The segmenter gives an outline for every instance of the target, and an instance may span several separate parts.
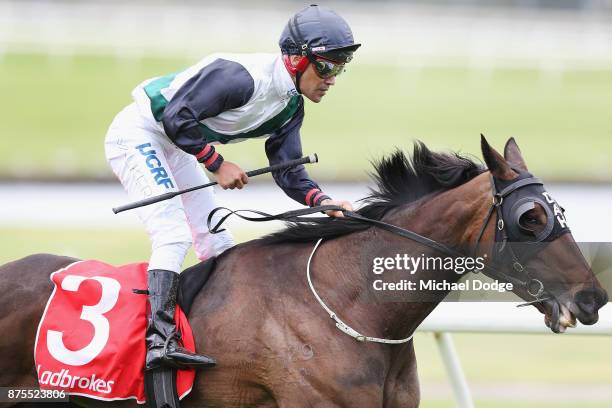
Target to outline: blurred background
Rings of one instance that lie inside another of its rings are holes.
[[[479,158],[479,134],[484,133],[492,145],[501,150],[508,137],[515,136],[533,173],[545,180],[550,191],[565,207],[577,241],[612,241],[610,209],[612,202],[612,0],[439,0],[435,1],[340,1],[319,3],[337,10],[351,24],[356,40],[364,45],[321,104],[307,103],[302,138],[304,153],[318,152],[320,163],[309,167],[310,174],[334,197],[355,200],[367,194],[369,163],[398,148],[410,151],[413,141],[421,140],[434,149],[453,150]],[[104,160],[103,138],[115,114],[130,102],[130,90],[144,79],[181,70],[212,52],[278,52],[277,40],[288,17],[308,3],[293,1],[127,1],[0,1],[0,263],[36,252],[50,252],[120,264],[148,259],[148,240],[133,213],[114,216],[109,209],[128,200]],[[608,407],[612,405],[612,357],[609,351],[610,340],[602,337],[567,337],[555,335],[453,335],[478,407],[556,407],[561,406]],[[423,407],[453,407],[452,392],[430,335],[419,334],[416,343],[423,393]],[[233,208],[255,208],[269,212],[298,207],[264,176],[253,180],[243,192],[219,192],[220,202]],[[262,139],[218,148],[223,155],[247,170],[267,166]],[[255,238],[281,225],[256,226],[235,222],[233,230],[239,242]]]

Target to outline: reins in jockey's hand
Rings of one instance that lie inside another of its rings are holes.
[[[400,236],[411,239],[451,256],[464,256],[460,252],[456,251],[445,245],[418,234],[412,231],[381,221],[368,218],[339,206],[333,205],[325,205],[289,211],[278,214],[271,214],[255,210],[234,210],[224,207],[218,207],[212,210],[206,222],[210,233],[218,233],[224,231],[221,227],[230,216],[235,215],[242,219],[254,222],[277,221],[284,221],[294,223],[308,223],[314,220],[329,219],[329,217],[305,217],[303,216],[329,211],[341,211],[344,215],[344,219],[334,219],[343,222],[350,221],[370,224],[393,233]],[[212,226],[212,218],[217,212],[223,210],[228,211]],[[250,213],[259,215],[259,217],[247,216],[242,213]]]
[[[173,192],[170,192],[138,201],[111,209],[116,214],[125,211],[153,204],[158,202],[167,200],[182,194],[213,186],[218,184],[216,181],[208,183]],[[262,168],[246,172],[246,176],[250,177],[282,170],[300,165],[318,162],[318,155],[315,153],[308,156],[293,160]]]
[[[310,222],[323,219],[329,219],[329,217],[306,217],[304,216],[327,211],[341,211],[344,215],[344,219],[333,219],[343,222],[356,222],[369,224],[392,233],[399,236],[413,240],[440,252],[453,257],[465,256],[466,255],[445,245],[414,232],[382,221],[369,218],[335,205],[325,205],[314,207],[306,208],[284,212],[279,214],[271,214],[256,210],[250,210],[246,209],[234,210],[224,207],[218,207],[212,210],[207,219],[207,226],[210,233],[219,233],[226,230],[220,227],[225,223],[230,216],[235,215],[240,218],[251,222],[283,221],[297,224]],[[518,286],[525,286],[526,282],[521,281],[514,277],[508,275],[501,271],[498,271],[493,267],[486,265],[484,269],[498,276],[504,276],[504,279]],[[213,225],[212,217],[218,212],[223,210],[228,211]],[[245,213],[257,214],[259,217],[242,215]],[[485,224],[487,224],[490,216],[486,217]]]
[[[492,265],[485,265],[482,271],[519,287],[523,287],[534,300],[518,305],[518,307],[530,305],[550,299],[551,295],[547,293],[542,282],[532,277],[524,265],[526,257],[520,258],[515,252],[509,238],[515,239],[512,228],[507,231],[507,226],[515,224],[522,214],[528,211],[522,204],[526,202],[537,203],[543,207],[549,220],[544,234],[535,237],[536,242],[550,242],[570,230],[564,225],[557,225],[558,221],[554,215],[553,208],[559,205],[548,196],[541,181],[527,172],[519,172],[520,178],[508,181],[498,181],[491,176],[493,202],[485,218],[476,242],[475,254],[486,227],[496,212],[496,230],[495,241],[502,244],[497,254],[493,254],[491,261]],[[358,222],[372,225],[392,233],[415,241],[447,255],[455,257],[466,255],[443,244],[406,229],[379,220],[371,219],[338,206],[328,205],[290,211],[275,215],[253,210],[233,210],[222,207],[215,208],[209,215],[207,222],[209,231],[213,233],[224,231],[219,227],[233,214],[245,220],[256,222],[278,220],[296,223],[307,223],[317,219],[305,215],[328,211],[341,211],[344,215],[342,222]],[[521,277],[514,276],[499,269],[499,265],[509,260],[511,264],[513,273],[522,275]],[[215,225],[211,227],[213,214],[221,210],[229,211]],[[247,212],[259,215],[259,217],[246,216],[241,214]],[[510,211],[504,209],[504,200],[509,206]],[[546,197],[546,202],[542,201],[541,196]],[[507,222],[503,217],[512,218]],[[553,226],[549,225],[552,218]],[[475,270],[475,274],[481,271]]]

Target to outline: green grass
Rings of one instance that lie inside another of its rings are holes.
[[[608,117],[612,107],[612,71],[566,71],[559,77],[528,69],[498,69],[491,71],[457,68],[429,68],[417,69],[395,65],[368,65],[356,59],[321,104],[306,103],[307,116],[302,134],[304,152],[318,152],[322,162],[311,169],[317,178],[362,178],[369,167],[368,161],[398,146],[408,148],[414,139],[421,139],[437,149],[453,149],[479,156],[479,135],[482,131],[499,150],[509,136],[516,136],[532,171],[546,179],[612,179],[612,141]],[[107,128],[115,114],[130,102],[130,90],[144,79],[182,69],[195,61],[147,58],[135,61],[79,55],[72,57],[7,54],[0,61],[0,87],[2,91],[0,133],[4,141],[0,145],[0,177],[111,176],[105,162],[102,143]],[[224,155],[249,169],[265,165],[262,140],[220,147]]]
[[[605,336],[567,336],[550,334],[545,335],[471,334],[453,334],[453,340],[469,383],[534,383],[583,385],[588,384],[612,384],[612,355],[607,351],[610,344],[610,338]],[[415,337],[415,348],[418,358],[419,375],[422,382],[440,383],[446,381],[446,374],[432,334],[422,333]]]
[[[140,230],[120,229],[116,230],[102,229],[84,229],[80,228],[62,229],[8,228],[0,228],[0,264],[8,262],[35,253],[47,253],[64,255],[84,259],[99,259],[112,264],[121,264],[147,261],[150,254],[150,244],[145,232]],[[261,235],[252,230],[234,233],[235,239],[240,242],[255,238]],[[184,266],[190,266],[198,261],[192,249],[186,258]]]
[[[5,263],[35,253],[49,253],[70,256],[82,259],[98,259],[114,264],[130,263],[144,261],[148,259],[150,247],[149,241],[144,231],[134,230],[52,229],[6,228],[0,228],[0,246],[3,250],[0,254],[0,264]],[[187,262],[191,263],[191,257]]]

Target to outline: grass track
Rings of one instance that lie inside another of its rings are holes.
[[[612,138],[608,117],[612,107],[612,71],[566,71],[556,75],[537,70],[517,69],[411,68],[398,65],[367,65],[356,59],[321,104],[307,103],[307,116],[302,135],[304,152],[319,152],[322,161],[311,172],[319,178],[362,178],[369,167],[367,161],[391,150],[396,146],[409,147],[413,139],[420,138],[435,148],[458,150],[478,155],[479,134],[483,131],[499,149],[508,136],[516,136],[533,172],[547,179],[612,179]],[[133,61],[108,57],[78,56],[68,57],[7,54],[0,61],[0,88],[5,96],[0,103],[1,120],[0,177],[109,176],[103,153],[102,141],[107,128],[115,114],[129,102],[131,89],[146,78],[182,69],[194,61],[147,58]],[[265,165],[263,142],[259,140],[220,148],[224,155],[249,168]]]

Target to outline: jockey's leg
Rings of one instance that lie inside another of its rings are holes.
[[[147,329],[146,340],[147,346],[146,369],[156,369],[163,365],[176,368],[201,368],[213,366],[217,363],[208,356],[195,354],[179,346],[176,340],[177,335],[174,318],[176,307],[176,297],[178,286],[178,273],[165,270],[150,270],[148,272],[148,280],[149,300],[151,311],[151,316]]]
[[[215,234],[209,232],[207,226],[207,220],[210,213],[213,209],[219,206],[214,189],[210,187],[185,194],[181,196],[188,223],[191,229],[194,248],[198,259],[205,260],[214,255],[218,255],[227,249],[235,245],[232,235],[228,230]],[[184,189],[195,186],[209,183],[210,181],[201,164],[192,156],[172,145],[173,152],[167,155],[171,169],[179,189]],[[213,218],[213,222],[222,216],[217,213]]]
[[[199,367],[214,365],[214,360],[208,357],[194,354],[179,347],[176,338],[174,317],[178,276],[185,256],[192,242],[191,236],[182,202],[179,196],[175,198],[137,209],[137,214],[145,226],[152,243],[152,253],[148,267],[149,301],[151,308],[146,337],[147,348],[146,369],[153,369],[161,366],[184,367],[188,366]],[[108,131],[106,141],[106,152],[109,163],[126,190],[130,199],[135,201],[177,190],[176,183],[165,154],[170,141],[151,123],[141,116],[134,103],[118,114]]]

